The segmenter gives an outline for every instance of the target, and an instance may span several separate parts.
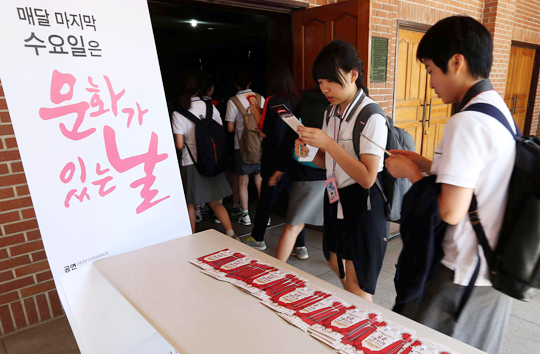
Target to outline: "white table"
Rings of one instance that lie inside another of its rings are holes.
[[[188,262],[193,259],[226,248],[233,248],[279,267],[290,270],[308,279],[311,284],[324,288],[350,303],[372,308],[382,313],[383,318],[416,330],[418,335],[448,346],[461,354],[474,354],[483,352],[406,318],[380,306],[366,301],[357,296],[243,244],[214,230],[210,230],[97,261],[92,264],[179,353],[199,354],[290,353],[329,354],[329,350],[317,340],[286,322],[256,299],[230,284],[216,280],[201,273],[199,268]]]

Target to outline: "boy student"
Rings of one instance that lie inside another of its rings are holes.
[[[488,30],[475,20],[465,16],[454,16],[439,21],[423,37],[418,47],[417,58],[424,64],[431,79],[431,87],[446,104],[457,104],[457,111],[446,124],[443,138],[435,151],[434,160],[430,161],[413,152],[395,150],[385,162],[389,172],[396,177],[405,177],[414,183],[423,177],[422,172],[436,175],[436,181],[441,186],[438,201],[440,217],[448,224],[442,245],[444,256],[435,274],[427,283],[417,309],[410,314],[413,319],[491,354],[500,352],[501,342],[508,323],[511,307],[511,299],[492,288],[489,278],[487,264],[468,215],[468,210],[474,193],[478,202],[477,210],[491,248],[496,246],[504,212],[508,186],[515,159],[515,141],[504,126],[491,116],[479,112],[463,110],[472,104],[483,103],[494,106],[504,114],[510,125],[514,127],[512,116],[500,95],[494,91],[488,77],[491,71],[493,46],[492,38]],[[462,295],[470,280],[480,256],[481,260],[480,272],[471,295],[456,323],[453,316],[458,308]]]
[[[262,109],[264,106],[264,98],[250,90],[251,80],[248,72],[240,72],[234,79],[234,85],[238,91],[236,95],[228,101],[225,119],[229,133],[235,132],[234,141],[234,169],[233,192],[233,207],[232,216],[239,216],[238,223],[245,225],[251,225],[251,221],[248,210],[248,191],[249,175],[254,173],[254,180],[259,196],[260,196],[262,178],[260,175],[260,163],[254,164],[246,164],[242,159],[240,151],[240,142],[244,129],[244,117],[239,106],[241,104],[243,109],[248,112],[252,109]],[[257,96],[261,97],[257,105],[253,105],[252,102],[257,100]],[[236,209],[238,204],[238,198],[240,201],[241,210]]]

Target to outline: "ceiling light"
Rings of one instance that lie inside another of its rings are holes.
[[[214,28],[208,28],[208,30],[214,30]]]
[[[191,20],[190,22],[192,27],[196,27],[198,23],[196,20]]]

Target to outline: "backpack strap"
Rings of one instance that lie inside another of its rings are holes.
[[[200,121],[200,119],[196,117],[193,113],[187,110],[179,108],[177,111],[180,114],[191,121],[195,124],[198,124]]]
[[[493,251],[489,244],[480,220],[477,209],[477,200],[475,195],[473,194],[468,213],[474,231],[477,237],[478,243],[482,248],[489,268],[490,268]],[[514,138],[516,136],[521,137],[522,135],[514,120],[514,124],[517,133],[515,135],[504,114],[499,109],[492,105],[484,103],[476,103],[467,107],[462,111],[476,111],[490,116],[498,121],[511,133]],[[463,294],[458,307],[454,315],[456,323],[468,300],[474,289],[475,284],[479,274],[481,262],[480,254],[478,250],[478,261],[472,276]]]
[[[473,104],[461,111],[474,111],[482,113],[492,117],[501,123],[513,136],[522,137],[522,133],[517,126],[516,122],[514,120],[514,125],[516,133],[514,133],[509,124],[505,116],[499,109],[492,105],[484,103],[477,103]]]
[[[231,96],[231,100],[235,105],[243,116],[245,118],[249,116],[249,114],[243,106],[237,96],[233,96],[232,98]],[[260,99],[260,96],[259,97]]]
[[[179,108],[178,113],[180,114],[191,121],[196,125],[200,123],[200,119],[195,116],[194,114],[187,110]],[[194,164],[196,160],[194,159],[193,154],[192,154],[186,141],[184,139],[184,145],[187,149],[190,156]],[[207,105],[207,117],[208,115],[208,102],[204,101]]]
[[[335,112],[337,108],[337,106],[330,105],[325,109],[325,113],[324,113],[326,120],[326,124],[328,127],[329,121],[331,116],[335,115]]]
[[[353,145],[355,152],[360,160],[360,153],[359,149],[360,141],[361,134],[370,117],[374,114],[379,114],[386,118],[386,123],[390,132],[390,124],[388,118],[385,114],[384,110],[376,103],[370,103],[363,108],[360,112],[356,120],[353,131]],[[382,186],[378,178],[376,178],[375,183],[382,195],[384,200],[385,204],[388,203],[388,199],[385,194],[383,190]]]
[[[206,105],[206,112],[205,117],[208,121],[208,119],[213,119],[213,106],[211,102],[212,101],[203,101]]]

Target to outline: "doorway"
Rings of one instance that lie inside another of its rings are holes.
[[[148,2],[165,93],[169,111],[172,112],[178,95],[178,78],[183,71],[190,70],[209,74],[214,81],[215,95],[222,101],[226,102],[237,91],[231,81],[236,71],[248,71],[252,80],[251,88],[266,97],[266,69],[274,63],[283,62],[292,67],[291,17],[290,13],[283,13],[193,1],[156,1],[152,0]]]
[[[527,134],[530,127],[530,121],[532,117],[528,110],[529,106],[529,100],[531,92],[536,92],[536,85],[531,86],[536,59],[536,49],[534,48],[513,44],[511,48],[506,86],[504,99],[518,127],[523,133]]]

